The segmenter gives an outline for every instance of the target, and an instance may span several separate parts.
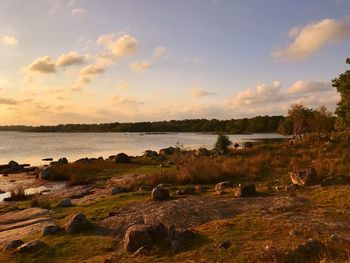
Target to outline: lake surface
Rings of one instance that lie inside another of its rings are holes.
[[[211,134],[187,133],[146,134],[144,133],[32,133],[10,132],[0,132],[0,164],[4,164],[12,160],[22,163],[28,163],[34,165],[39,165],[44,163],[40,159],[51,157],[55,159],[62,157],[66,157],[69,161],[73,161],[83,157],[97,157],[101,156],[105,158],[120,152],[124,152],[130,155],[142,155],[145,150],[158,150],[165,147],[174,146],[178,143],[182,145],[186,148],[193,149],[200,147],[212,148],[216,140],[217,135]],[[236,143],[265,139],[282,139],[286,137],[278,134],[264,134],[234,135],[229,136],[232,142]]]

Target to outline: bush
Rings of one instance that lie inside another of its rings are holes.
[[[229,146],[233,145],[228,136],[227,136],[222,133],[220,133],[217,138],[217,140],[214,147],[215,147],[215,149],[218,153],[223,154],[227,153],[229,150]]]

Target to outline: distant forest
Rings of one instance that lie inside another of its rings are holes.
[[[165,121],[149,122],[121,123],[89,124],[70,124],[51,126],[25,126],[21,125],[9,126],[0,126],[0,131],[40,132],[211,132],[223,132],[229,134],[262,133],[270,133],[277,132],[279,127],[284,121],[286,117],[282,116],[256,116],[258,117],[226,120],[220,120],[214,119],[210,120],[204,119],[195,119],[177,120]]]

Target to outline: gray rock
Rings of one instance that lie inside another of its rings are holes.
[[[114,156],[109,157],[109,160],[116,163],[130,163],[131,161],[130,157],[126,154],[124,153],[120,153]]]
[[[45,227],[42,230],[41,235],[43,236],[47,236],[55,234],[61,231],[61,230],[58,226],[54,225],[49,225]]]
[[[159,154],[160,156],[171,155],[175,153],[175,148],[173,147],[169,147],[167,148],[161,149],[159,152]]]
[[[149,158],[158,156],[158,153],[155,151],[151,150],[147,150],[145,151],[143,156],[146,157],[148,157]]]
[[[235,196],[238,197],[247,197],[254,196],[256,193],[256,189],[255,184],[245,184],[241,185],[241,183],[235,190]]]
[[[39,240],[36,240],[26,243],[23,244],[17,248],[17,252],[22,254],[27,253],[32,253],[44,248],[47,247],[47,244]]]
[[[126,192],[126,189],[122,187],[113,187],[110,192],[112,194],[110,195],[115,195],[121,193]]]
[[[130,227],[127,231],[124,238],[124,247],[125,251],[133,253],[143,246],[150,246],[163,240],[167,237],[167,228],[161,223],[153,225],[135,225]]]
[[[71,207],[72,205],[71,199],[67,198],[65,199],[63,199],[59,204],[60,207]]]
[[[89,227],[91,226],[91,224],[88,220],[85,215],[80,213],[80,214],[73,215],[68,222],[65,227],[66,232],[71,233],[77,233],[81,232],[85,230]]]
[[[170,195],[168,190],[160,187],[155,187],[152,191],[151,195],[153,199],[153,200],[157,201],[161,201],[169,199],[169,197]]]
[[[12,250],[15,249],[24,244],[25,243],[21,240],[13,240],[9,242],[4,246],[4,251]]]

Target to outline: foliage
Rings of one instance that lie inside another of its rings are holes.
[[[52,126],[40,126],[36,127],[30,126],[0,126],[0,130],[5,131],[41,132],[147,132],[216,132],[221,131],[232,134],[253,133],[276,132],[279,125],[284,120],[284,116],[259,116],[249,119],[246,118],[242,119],[220,120],[214,119],[210,120],[204,119],[196,119],[176,120],[152,122],[124,123],[89,124],[71,124]]]
[[[350,71],[348,70],[340,74],[339,77],[332,80],[332,86],[336,88],[340,95],[340,101],[337,106],[336,112],[335,112],[337,116],[337,121],[336,125],[339,130],[346,130],[348,135],[349,134],[350,126]],[[350,58],[347,58],[346,61],[347,64],[350,64]]]
[[[216,151],[223,154],[228,152],[229,148],[232,144],[232,143],[229,138],[229,137],[222,133],[221,132],[218,136],[214,147]]]

